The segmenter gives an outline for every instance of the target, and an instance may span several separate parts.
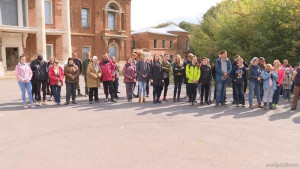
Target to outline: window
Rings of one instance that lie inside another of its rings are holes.
[[[117,60],[118,56],[118,46],[115,44],[111,44],[109,47],[109,57],[110,59],[113,55],[116,59],[117,61],[118,59]]]
[[[111,4],[110,6],[109,4],[108,11],[109,9],[108,16],[108,29],[110,30],[114,30],[112,31],[116,30],[116,15],[117,9],[115,5]]]
[[[154,48],[157,48],[157,40],[154,40]]]
[[[82,59],[85,60],[86,58],[86,53],[90,53],[91,51],[91,47],[89,46],[83,46],[82,51]]]
[[[48,61],[51,56],[52,58],[53,54],[53,44],[47,44],[46,47],[46,56],[45,60]]]
[[[89,26],[89,9],[87,8],[82,8],[81,12],[82,22],[82,27],[84,28],[88,28]]]
[[[136,44],[134,40],[132,42],[132,49],[135,49],[136,48]]]
[[[170,49],[173,49],[173,41],[170,41]]]
[[[186,40],[185,43],[185,49],[188,50],[188,40]]]
[[[162,40],[162,48],[165,48],[165,40]]]
[[[5,0],[1,0],[0,3],[1,10],[2,22],[3,25],[19,26],[18,21],[18,5],[17,0],[8,0],[10,1]]]
[[[52,24],[52,1],[48,0],[46,0],[44,1],[45,19],[45,24]]]

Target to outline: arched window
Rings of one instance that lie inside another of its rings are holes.
[[[109,58],[112,58],[110,57],[115,56],[116,60],[118,60],[118,46],[117,45],[113,43],[113,45],[112,43],[109,47]]]
[[[109,9],[108,14],[108,29],[111,30],[116,30],[116,15],[117,17],[116,13],[118,9],[114,4],[110,4],[108,8]]]

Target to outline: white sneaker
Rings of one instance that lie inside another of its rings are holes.
[[[27,109],[29,107],[26,105],[24,105],[24,109]]]
[[[47,101],[43,101],[42,105],[48,105]]]
[[[30,105],[31,108],[35,108],[36,106],[33,104]]]
[[[41,102],[39,100],[37,103],[37,106],[41,106]]]

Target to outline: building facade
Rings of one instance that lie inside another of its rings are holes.
[[[26,54],[28,63],[39,55],[43,55],[47,61],[52,55],[59,60],[65,62],[68,58],[72,56],[72,52],[76,52],[80,58],[85,59],[85,53],[89,52],[93,55],[100,57],[103,52],[108,52],[110,56],[116,56],[117,60],[121,61],[130,56],[131,48],[131,0],[0,0],[0,76],[4,76],[8,72],[13,71],[15,66],[18,62],[18,57],[22,54]]]
[[[189,52],[190,37],[190,33],[188,31],[184,30],[173,24],[170,25],[162,28],[148,28],[132,32],[131,34],[132,42],[132,50],[136,52],[146,52],[150,54],[148,55],[160,54],[158,55],[167,53],[170,55],[171,59],[177,55],[178,54],[182,56],[184,58]]]

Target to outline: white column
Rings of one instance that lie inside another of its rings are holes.
[[[18,12],[18,26],[23,27],[24,26],[23,21],[23,11],[22,4],[22,0],[18,0],[17,2]]]
[[[46,55],[46,41],[45,24],[45,17],[44,4],[44,0],[36,0],[36,26],[38,30],[37,35],[36,33],[36,38],[37,52],[38,54],[43,56],[45,59]]]
[[[70,0],[62,0],[62,11],[63,27],[64,31],[63,38],[63,61],[66,62],[68,58],[72,56],[72,52],[71,37],[70,17]]]

